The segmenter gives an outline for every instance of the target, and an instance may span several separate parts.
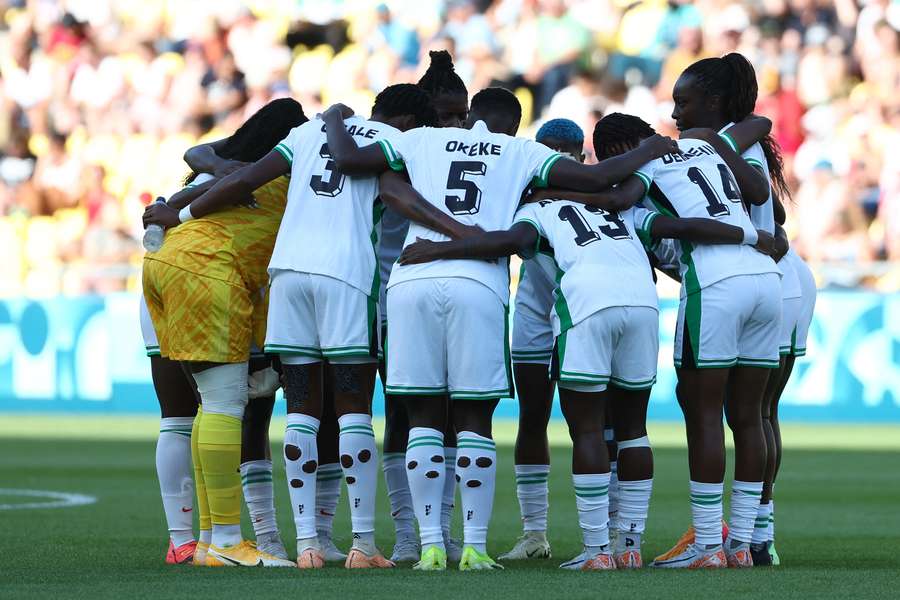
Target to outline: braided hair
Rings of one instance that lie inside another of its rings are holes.
[[[282,98],[271,101],[256,112],[228,138],[221,150],[217,154],[222,158],[252,162],[259,160],[275,147],[292,129],[308,121],[300,104],[291,98]]]
[[[696,83],[707,95],[719,97],[722,115],[727,121],[740,122],[753,112],[758,97],[758,88],[755,70],[747,58],[738,53],[730,53],[720,58],[710,58],[699,60],[685,69],[684,74],[693,76]],[[764,153],[769,167],[769,173],[775,193],[779,198],[790,198],[791,194],[784,175],[784,167],[780,147],[775,139],[770,134],[760,141]]]
[[[464,83],[455,70],[451,55],[447,50],[429,51],[430,63],[428,68],[416,85],[427,91],[434,97],[445,94],[450,95],[455,95],[459,94],[468,97],[468,91]]]
[[[385,118],[390,118],[405,115],[413,115],[416,126],[434,126],[436,119],[436,114],[429,93],[417,85],[413,84],[395,84],[387,87],[377,95],[372,108],[372,115],[378,115]]]
[[[294,128],[308,121],[299,102],[290,98],[281,98],[269,102],[250,117],[230,136],[216,153],[221,158],[246,162],[254,162],[262,158],[276,146]],[[189,184],[197,177],[198,173],[190,172],[183,182]]]
[[[606,115],[596,123],[593,134],[593,142],[596,155],[599,160],[604,160],[631,150],[639,144],[641,140],[656,134],[655,130],[647,123],[638,117],[617,112]]]

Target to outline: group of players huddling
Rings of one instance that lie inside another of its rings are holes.
[[[470,99],[446,52],[432,52],[430,68],[418,84],[392,85],[378,94],[368,120],[337,104],[310,121],[293,99],[273,100],[227,139],[188,150],[189,184],[166,202],[148,207],[143,221],[168,228],[162,249],[144,257],[142,325],[162,414],[156,462],[170,537],[166,562],[216,566],[294,566],[321,569],[327,561],[344,560],[346,568],[389,568],[408,560],[419,570],[444,570],[449,559],[465,570],[502,568],[485,550],[498,468],[490,421],[499,400],[517,391],[520,411],[514,473],[525,534],[500,560],[551,557],[547,533],[549,454],[546,428],[556,387],[573,442],[572,478],[584,550],[561,567],[589,571],[642,567],[641,543],[652,490],[653,460],[645,425],[650,390],[656,379],[659,322],[654,267],[682,282],[674,351],[678,397],[687,425],[693,528],[653,565],[670,569],[775,564],[772,489],[781,454],[776,404],[797,356],[803,355],[816,292],[808,267],[789,249],[783,230],[786,188],[768,120],[752,114],[757,90],[753,67],[739,54],[701,60],[684,70],[673,91],[678,142],[659,135],[638,117],[615,113],[600,119],[592,133],[597,165],[584,165],[583,132],[563,118],[544,123],[535,141],[516,137],[522,111],[515,95],[499,87],[482,90]],[[297,540],[297,563],[289,561],[277,528],[267,432],[277,387],[283,387],[287,410],[284,459]],[[381,460],[397,536],[390,561],[373,541],[379,458],[372,426],[371,401],[379,368],[386,398],[386,429]],[[346,483],[354,542],[345,556],[332,542],[331,527],[343,479]],[[736,455],[730,518],[723,522],[725,451],[722,410],[734,437]],[[523,258],[509,340],[509,260],[513,253]],[[456,488],[462,498],[463,543],[449,536]],[[241,539],[241,495],[247,504],[257,542]],[[192,525],[195,488],[201,533],[195,541]]]

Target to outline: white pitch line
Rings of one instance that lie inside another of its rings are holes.
[[[92,504],[98,501],[96,497],[88,495],[74,493],[58,492],[47,490],[19,489],[10,488],[0,488],[0,496],[23,496],[33,498],[46,498],[50,501],[7,504],[0,504],[0,510],[36,509],[53,508],[62,508]]]

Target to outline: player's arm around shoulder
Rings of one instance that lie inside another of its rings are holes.
[[[595,207],[614,212],[623,211],[633,206],[642,199],[645,194],[646,189],[643,182],[637,175],[629,177],[621,183],[608,189],[595,192],[580,192],[556,188],[535,189],[529,197],[526,202],[538,202],[551,200],[567,200],[586,205]]]
[[[775,241],[773,236],[762,230],[756,230],[750,223],[745,229],[709,218],[676,218],[641,209],[635,211],[635,226],[639,232],[644,231],[652,238],[659,239],[670,238],[705,244],[719,244],[750,245],[762,253],[770,255],[774,251]]]
[[[387,150],[383,149],[383,140],[377,143],[359,147],[345,127],[344,120],[354,114],[351,109],[342,104],[335,104],[328,108],[321,116],[324,123],[329,152],[338,169],[348,175],[375,175],[383,172],[393,167],[386,157]]]
[[[402,265],[425,263],[443,259],[494,259],[519,254],[526,258],[534,255],[539,241],[538,232],[534,225],[524,222],[516,222],[509,230],[485,232],[458,240],[443,242],[436,242],[419,238],[416,242],[404,248],[398,261]]]

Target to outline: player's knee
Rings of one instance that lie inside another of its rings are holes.
[[[204,414],[220,414],[242,419],[248,399],[247,374],[247,362],[218,365],[193,375],[202,401]]]

